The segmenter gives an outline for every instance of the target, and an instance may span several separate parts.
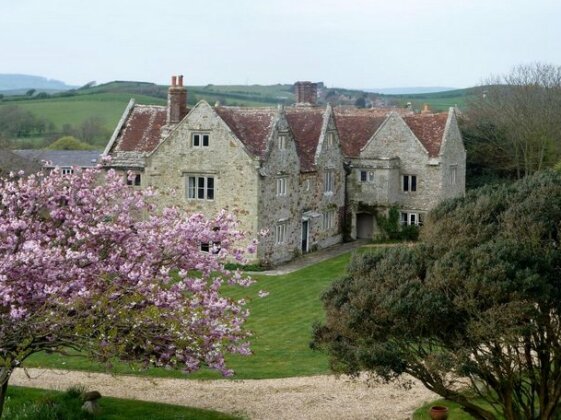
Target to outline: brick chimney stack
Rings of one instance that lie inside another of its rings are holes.
[[[296,101],[297,104],[305,104],[316,105],[317,101],[317,84],[307,81],[299,81],[294,84],[295,89]]]
[[[187,113],[187,91],[183,84],[183,74],[178,76],[172,76],[171,81],[171,85],[168,90],[167,120],[167,124],[175,124],[180,122],[184,118]]]

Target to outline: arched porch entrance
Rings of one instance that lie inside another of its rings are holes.
[[[357,239],[373,239],[374,219],[374,215],[367,213],[358,213],[356,216]]]

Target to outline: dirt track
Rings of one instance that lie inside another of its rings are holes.
[[[418,383],[414,383],[412,388],[407,390],[395,385],[384,385],[376,384],[369,386],[362,380],[353,381],[343,377],[338,379],[332,376],[322,376],[259,380],[222,380],[206,381],[139,377],[135,376],[113,376],[106,374],[44,369],[28,369],[30,380],[21,369],[13,374],[10,384],[32,387],[64,390],[70,386],[79,384],[84,386],[89,390],[98,390],[102,395],[182,405],[216,410],[255,419],[386,419],[397,420],[410,418],[412,412],[425,402],[436,399],[436,395],[430,392]]]

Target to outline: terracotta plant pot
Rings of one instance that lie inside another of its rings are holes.
[[[429,414],[432,420],[446,420],[448,417],[448,411],[449,411],[448,407],[442,406],[432,406],[429,410]]]

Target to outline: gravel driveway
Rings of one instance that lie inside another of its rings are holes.
[[[424,403],[436,399],[435,395],[416,382],[407,390],[399,386],[375,384],[368,386],[364,380],[353,380],[343,377],[338,379],[333,376],[320,376],[259,380],[214,380],[210,381],[152,378],[133,376],[113,376],[108,374],[46,369],[28,369],[29,379],[21,368],[12,374],[11,385],[64,390],[73,385],[81,384],[89,390],[96,390],[107,396],[175,404],[215,410],[254,419],[386,419],[397,420],[410,418],[412,411]]]

